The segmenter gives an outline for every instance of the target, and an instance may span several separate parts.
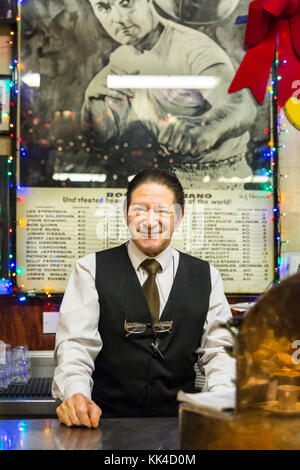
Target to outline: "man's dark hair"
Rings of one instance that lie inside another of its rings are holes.
[[[181,206],[182,209],[184,209],[184,191],[182,186],[179,180],[175,175],[170,173],[166,170],[160,169],[145,169],[137,174],[128,184],[127,189],[126,199],[127,203],[127,213],[129,208],[131,200],[131,195],[134,190],[139,186],[145,183],[155,183],[163,185],[169,188],[174,194],[175,203]]]

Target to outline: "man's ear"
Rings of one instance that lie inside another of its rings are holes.
[[[126,225],[128,225],[128,216],[127,203],[127,199],[125,199],[123,206],[123,214],[125,221]]]
[[[184,209],[181,205],[177,204],[175,204],[175,208],[174,225],[174,229],[176,229],[179,225],[180,224],[182,219],[184,215]]]

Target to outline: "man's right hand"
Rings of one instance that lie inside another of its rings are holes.
[[[56,413],[60,421],[69,427],[74,426],[85,426],[90,428],[92,427],[96,428],[99,424],[99,419],[102,414],[102,410],[98,407],[94,401],[89,399],[84,395],[80,393],[77,393],[68,399],[62,402],[62,404],[56,409]]]
[[[123,76],[129,74],[117,66],[107,66],[90,81],[85,92],[85,104],[88,106],[89,99],[100,99],[111,98],[120,101],[129,100],[134,98],[135,94],[131,89],[116,89],[108,88],[107,83],[107,75],[112,75]],[[134,70],[130,72],[130,75],[139,75],[139,70]]]
[[[96,99],[103,99],[106,97],[122,101],[128,98],[133,98],[134,94],[131,90],[127,89],[112,89],[102,84],[97,84],[97,80],[93,80],[86,89],[85,94],[85,102],[88,103],[89,99],[95,98]]]

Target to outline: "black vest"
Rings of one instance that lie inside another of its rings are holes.
[[[163,355],[163,360],[151,346],[155,336],[151,328],[141,334],[131,334],[126,338],[124,327],[125,318],[130,322],[152,323],[152,318],[138,278],[128,255],[127,246],[123,245],[96,253],[96,287],[99,297],[100,309],[99,332],[103,342],[103,346],[95,361],[95,369],[92,377],[94,382],[92,398],[101,408],[105,417],[172,416],[176,416],[178,411],[177,391],[194,392],[195,376],[194,365],[197,359],[195,351],[201,342],[202,332],[208,309],[211,289],[210,268],[207,262],[180,252],[179,263],[170,294],[160,320],[168,321],[173,320],[173,327],[170,333],[159,333],[159,348]]]

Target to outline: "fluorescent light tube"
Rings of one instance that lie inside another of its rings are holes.
[[[220,81],[219,77],[213,76],[155,76],[133,75],[125,75],[121,76],[115,75],[107,75],[107,84],[108,88],[117,89],[140,89],[149,89],[153,88],[164,89],[211,89],[216,88]]]

